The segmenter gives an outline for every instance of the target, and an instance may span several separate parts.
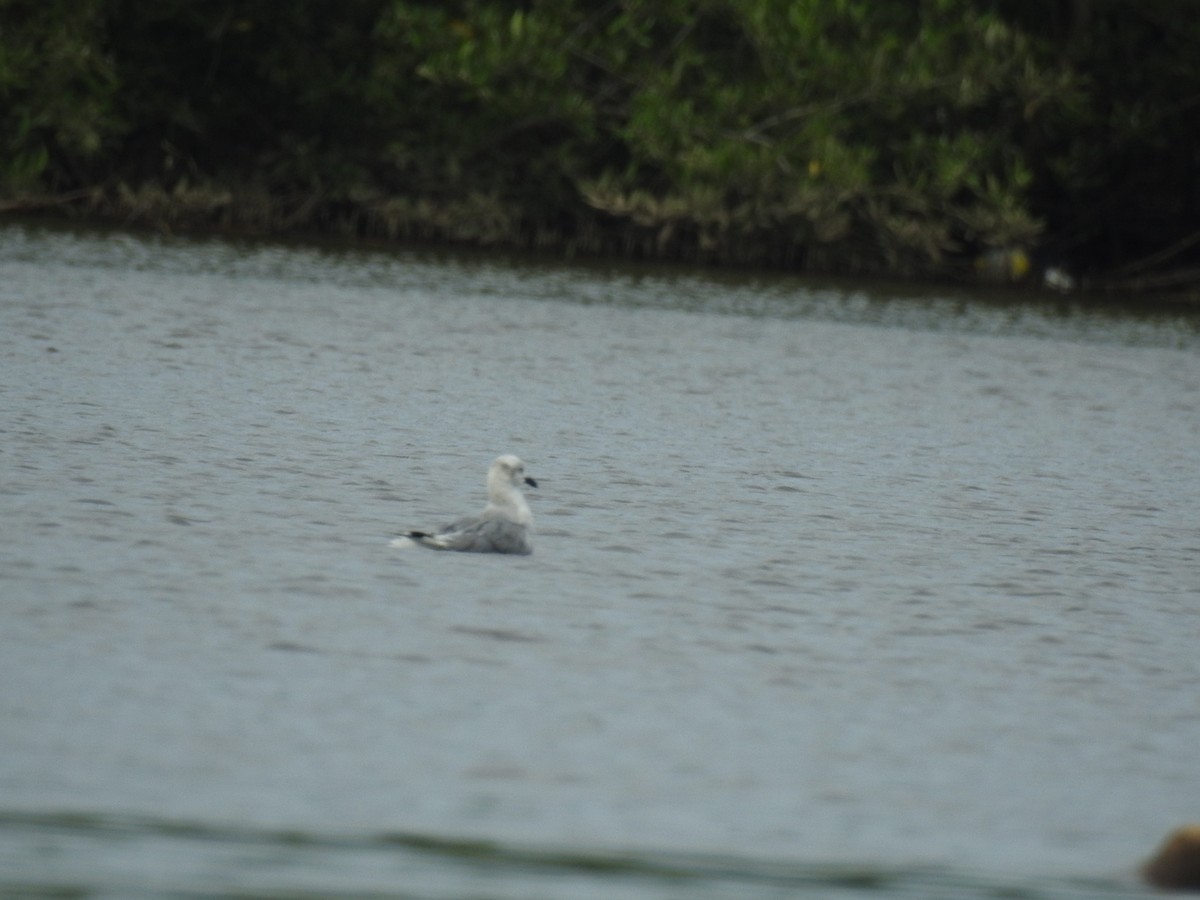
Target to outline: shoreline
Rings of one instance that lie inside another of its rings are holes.
[[[57,224],[185,236],[337,243],[371,250],[410,249],[453,252],[478,251],[555,262],[615,263],[700,273],[756,271],[834,280],[855,279],[918,288],[922,286],[1012,292],[1046,300],[1060,300],[1100,306],[1129,303],[1156,307],[1194,309],[1200,306],[1200,283],[1195,272],[1185,271],[1178,284],[1169,276],[1136,278],[1071,278],[1067,290],[1051,285],[1046,266],[1031,265],[1023,249],[991,253],[991,259],[962,257],[918,272],[863,264],[862,258],[825,252],[814,265],[806,248],[762,247],[739,254],[735,248],[722,252],[681,236],[665,243],[654,227],[614,221],[602,223],[598,214],[581,223],[578,211],[560,211],[558,218],[568,227],[550,228],[546,214],[539,217],[475,197],[435,204],[427,199],[395,196],[358,202],[312,195],[302,200],[279,200],[265,190],[205,187],[168,190],[152,185],[135,191],[121,184],[116,189],[101,186],[55,194],[26,195],[0,199],[0,221]]]

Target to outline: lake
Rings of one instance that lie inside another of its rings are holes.
[[[1170,828],[1200,816],[1200,314],[1019,295],[602,264],[563,265],[496,256],[159,236],[9,222],[0,231],[0,893],[74,897],[737,898],[1146,897],[1135,870]],[[540,486],[527,492],[537,528],[530,557],[391,549],[389,538],[482,509],[486,467],[498,453],[518,453]]]

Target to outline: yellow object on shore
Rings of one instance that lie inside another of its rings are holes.
[[[980,278],[987,281],[997,283],[1013,283],[1025,280],[1033,266],[1026,251],[1020,248],[999,248],[981,255],[975,260],[974,267]]]

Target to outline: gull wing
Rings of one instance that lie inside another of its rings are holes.
[[[433,534],[414,532],[409,535],[411,539],[422,545],[432,549],[468,552],[488,552],[518,554],[531,554],[526,527],[504,518],[480,517],[468,517],[457,521]]]

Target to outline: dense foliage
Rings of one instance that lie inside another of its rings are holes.
[[[1200,152],[1191,136],[1200,101],[1200,8],[1191,0],[942,0],[355,0],[0,0],[0,196],[9,210],[43,206],[178,225],[334,230],[359,234],[549,247],[567,251],[794,266],[811,270],[943,274],[998,249],[1028,247],[1082,267],[1140,278],[1143,285],[1181,283],[1200,243]]]

